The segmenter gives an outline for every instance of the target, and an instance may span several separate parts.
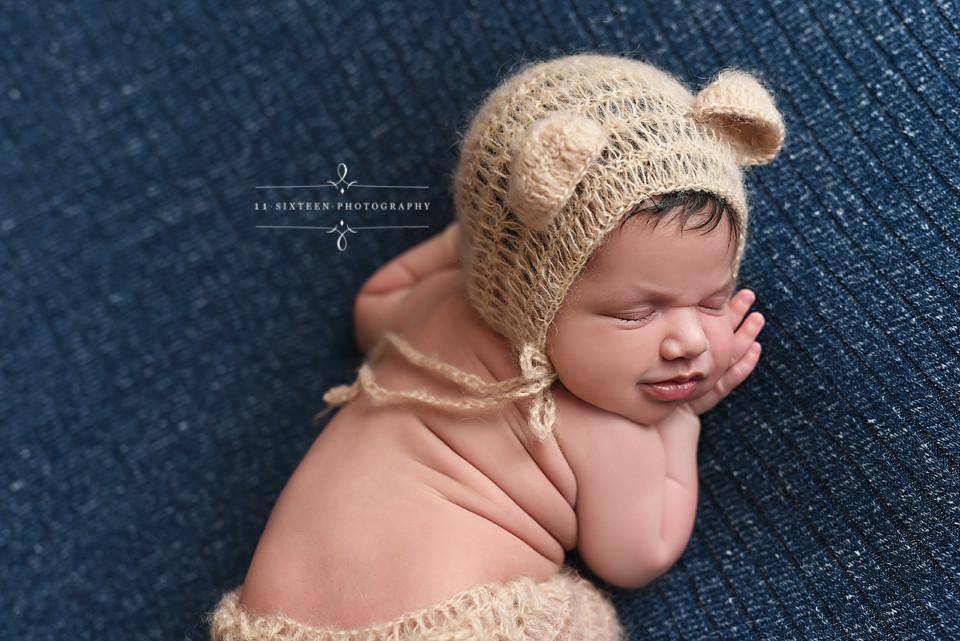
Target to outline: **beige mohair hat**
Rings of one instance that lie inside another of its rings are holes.
[[[545,352],[548,330],[565,297],[594,252],[625,215],[654,196],[682,190],[703,190],[721,197],[740,220],[742,229],[732,270],[736,279],[746,242],[748,214],[742,167],[770,163],[782,147],[786,130],[772,96],[751,73],[726,68],[695,95],[671,75],[647,63],[614,55],[579,54],[528,64],[497,87],[478,108],[463,139],[454,187],[456,218],[461,223],[462,263],[468,301],[489,326],[508,340],[523,375],[494,385],[422,354],[392,332],[386,332],[368,360],[375,363],[389,342],[411,361],[456,383],[474,398],[441,399],[422,391],[390,391],[378,386],[365,362],[354,385],[333,387],[323,398],[333,406],[350,399],[363,388],[378,402],[410,400],[455,410],[493,407],[511,399],[532,396],[528,419],[529,435],[544,441],[552,432],[556,411],[550,388],[557,376]]]

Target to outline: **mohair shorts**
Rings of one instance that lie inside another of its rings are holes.
[[[263,616],[254,616],[244,610],[239,602],[240,586],[224,594],[215,608],[207,616],[211,641],[626,641],[615,608],[607,595],[570,566],[564,566],[557,574],[541,582],[525,576],[503,583],[497,582],[477,586],[428,607],[404,614],[391,621],[361,628],[310,627],[279,613]]]

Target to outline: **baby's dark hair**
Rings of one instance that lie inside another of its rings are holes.
[[[690,229],[699,229],[708,227],[704,233],[709,233],[718,226],[723,218],[727,217],[731,230],[730,241],[735,247],[743,233],[741,222],[724,199],[711,192],[695,190],[684,190],[651,197],[652,205],[645,202],[632,209],[621,220],[619,228],[628,220],[641,214],[646,220],[652,220],[654,228],[662,219],[680,220],[680,229],[683,230],[690,219],[698,215],[707,214],[705,219]],[[703,211],[709,206],[708,212]]]

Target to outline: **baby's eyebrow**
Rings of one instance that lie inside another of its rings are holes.
[[[639,286],[634,289],[622,292],[628,298],[632,297],[639,298],[650,298],[658,300],[672,300],[681,296],[682,293],[671,291],[666,291],[646,286]],[[708,297],[724,292],[732,290],[735,284],[732,275],[728,280],[712,292]]]
[[[714,294],[734,289],[735,285],[735,279],[731,276],[726,282],[715,290]]]

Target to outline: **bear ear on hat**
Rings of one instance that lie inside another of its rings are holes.
[[[513,141],[508,192],[505,203],[527,227],[534,230],[544,230],[570,198],[592,163],[599,156],[606,145],[607,131],[595,121],[583,115],[562,111],[549,114],[529,124]]]
[[[734,69],[727,69],[722,71],[698,93],[688,116],[699,122],[713,126],[722,131],[737,151],[741,165],[760,165],[769,163],[776,157],[784,141],[785,129],[782,117],[767,89],[750,73]]]

